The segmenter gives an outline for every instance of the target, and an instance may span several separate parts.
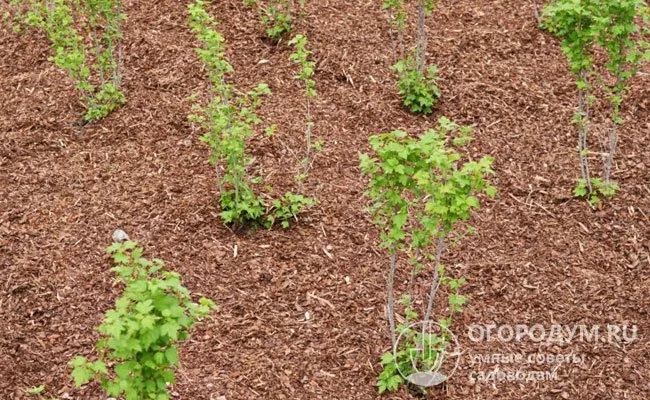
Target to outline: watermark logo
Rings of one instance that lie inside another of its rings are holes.
[[[638,329],[636,325],[618,325],[614,324],[602,325],[564,325],[554,324],[550,325],[536,324],[529,325],[523,324],[510,325],[480,324],[474,324],[467,327],[466,334],[468,339],[472,342],[530,343],[545,344],[551,346],[578,343],[608,344],[617,345],[621,343],[628,344],[638,341]],[[569,349],[566,353],[503,353],[471,354],[470,359],[472,368],[468,376],[470,382],[487,383],[492,384],[499,382],[526,382],[555,381],[559,380],[558,370],[564,365],[580,365],[584,368],[588,368],[585,354],[573,352]]]
[[[392,354],[396,362],[398,372],[410,383],[423,387],[429,387],[438,385],[450,378],[457,368],[460,360],[461,352],[457,337],[448,329],[435,322],[423,323],[425,322],[416,322],[401,330]]]
[[[637,340],[637,325],[633,326],[609,324],[605,326],[595,325],[563,325],[555,324],[548,326],[540,324],[528,325],[522,324],[512,325],[508,324],[500,325],[491,324],[487,325],[474,324],[468,327],[467,334],[469,339],[474,342],[486,341],[513,342],[531,341],[536,343],[559,344],[578,342],[584,342],[597,343],[601,342],[612,343],[631,343]]]

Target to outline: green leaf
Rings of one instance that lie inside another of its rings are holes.
[[[71,376],[73,379],[76,387],[80,387],[85,384],[89,382],[93,377],[93,373],[84,366],[80,366],[74,368],[71,373]]]
[[[114,368],[115,372],[116,375],[120,378],[124,380],[128,378],[133,373],[133,369],[130,363],[119,363],[121,364],[116,364]]]
[[[387,352],[383,354],[381,358],[381,363],[382,365],[386,365],[392,363],[394,359],[394,357],[392,353],[391,352]]]
[[[169,336],[170,338],[174,340],[178,339],[178,331],[180,327],[179,325],[173,322],[169,322],[167,323],[162,325],[161,328],[161,334]]]
[[[174,365],[178,364],[178,355],[177,348],[173,346],[168,348],[165,352],[165,357],[170,364]]]
[[[37,395],[42,393],[45,389],[45,385],[43,383],[42,385],[32,388],[26,388],[22,390],[27,394],[36,395]]]
[[[466,199],[466,204],[470,207],[476,208],[476,209],[480,208],[479,199],[473,196],[471,196]]]

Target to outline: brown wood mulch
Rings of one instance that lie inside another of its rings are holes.
[[[443,255],[451,274],[467,276],[469,304],[453,326],[464,352],[459,368],[445,386],[429,392],[429,399],[650,399],[650,361],[648,299],[650,251],[650,141],[648,68],[634,80],[627,100],[615,175],[622,189],[604,208],[593,210],[570,195],[578,169],[574,127],[569,123],[575,102],[574,85],[557,40],[536,27],[529,0],[440,1],[430,20],[430,59],[441,67],[443,99],[434,117],[414,116],[402,109],[396,93],[386,19],[377,1],[322,0],[309,2],[307,20],[302,29],[308,35],[317,65],[316,136],[324,140],[324,152],[317,157],[307,188],[321,203],[289,230],[230,232],[217,218],[215,174],[207,161],[209,149],[197,140],[201,133],[186,120],[191,108],[190,94],[207,90],[203,71],[192,49],[196,44],[186,24],[185,1],[131,1],[126,1],[125,60],[127,105],[101,122],[80,129],[72,124],[83,112],[66,74],[48,62],[48,42],[40,32],[15,34],[3,26],[0,38],[0,339],[0,399],[26,398],[20,389],[46,384],[48,394],[62,398],[101,399],[97,386],[73,389],[66,364],[75,354],[91,355],[98,334],[93,330],[118,295],[104,250],[117,226],[145,245],[147,256],[163,258],[191,290],[214,299],[221,309],[212,321],[205,322],[181,348],[182,365],[172,392],[179,399],[376,399],[374,383],[379,370],[378,357],[389,348],[384,291],[387,256],[377,248],[377,233],[364,209],[364,181],[358,167],[358,151],[368,151],[367,136],[399,128],[415,134],[428,129],[440,114],[476,128],[471,154],[495,156],[499,196],[473,217],[477,233]],[[257,165],[278,194],[289,188],[294,158],[284,147],[298,148],[302,144],[303,100],[285,42],[276,47],[261,40],[263,29],[253,12],[236,0],[209,5],[226,38],[237,85],[246,88],[264,80],[274,92],[259,112],[266,122],[278,124],[277,138],[258,137],[250,143]],[[470,341],[464,331],[472,324],[637,324],[639,338],[631,344],[579,343],[564,345]],[[472,371],[493,369],[495,365],[471,365],[472,354],[540,352],[584,354],[586,363],[553,365],[560,378],[554,381],[481,383],[470,377]],[[403,391],[382,398],[412,398]]]

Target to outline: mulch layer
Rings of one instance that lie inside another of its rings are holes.
[[[47,394],[64,399],[103,399],[96,384],[74,389],[66,363],[77,354],[92,356],[98,325],[121,291],[112,282],[111,263],[103,251],[118,226],[145,246],[146,256],[163,258],[192,292],[213,298],[220,308],[213,320],[205,321],[181,347],[182,366],[171,391],[177,399],[375,399],[379,357],[390,346],[384,303],[388,254],[378,248],[377,232],[365,210],[365,181],[358,167],[358,152],[368,151],[367,136],[400,128],[416,135],[432,126],[440,115],[476,127],[471,156],[493,155],[499,196],[487,202],[471,221],[478,231],[442,256],[451,275],[467,277],[468,305],[453,327],[463,352],[459,367],[447,383],[428,392],[431,399],[650,399],[650,324],[648,300],[650,281],[650,88],[647,69],[633,80],[624,108],[624,121],[614,174],[621,188],[615,198],[596,210],[571,196],[579,168],[575,148],[576,132],[570,121],[576,100],[575,86],[556,39],[537,28],[529,0],[441,0],[429,20],[429,59],[441,68],[443,98],[434,116],[413,116],[403,109],[396,92],[386,17],[377,1],[322,0],[309,2],[307,19],[299,29],[308,35],[314,55],[319,96],[314,104],[315,136],[324,141],[324,151],[317,156],[306,189],[321,201],[291,229],[230,231],[218,218],[215,169],[207,163],[210,149],[198,140],[201,132],[187,121],[193,93],[207,93],[206,75],[193,50],[196,44],[186,22],[186,1],[125,1],[124,44],[127,104],[104,120],[82,128],[74,124],[83,112],[70,80],[49,61],[49,42],[39,31],[16,34],[3,25],[0,34],[0,399],[26,398],[21,389],[46,384]],[[275,196],[290,188],[295,158],[287,149],[302,146],[304,103],[286,42],[276,47],[262,40],[263,28],[254,12],[237,0],[211,3],[209,10],[221,23],[236,84],[244,89],[266,81],[273,92],[258,112],[267,124],[278,124],[277,135],[252,139],[249,148],[259,172],[273,187]],[[571,343],[473,341],[467,331],[472,324],[637,325],[637,339],[631,343],[582,341]],[[473,356],[493,354],[578,354],[585,362],[526,365],[480,363]],[[555,370],[558,379],[539,381],[480,381],[477,371]],[[415,398],[405,389],[380,398]],[[408,276],[398,274],[400,289]],[[417,283],[425,291],[427,275]],[[407,42],[415,30],[411,21]]]

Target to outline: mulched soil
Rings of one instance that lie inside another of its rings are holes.
[[[650,324],[648,304],[650,249],[650,128],[648,71],[634,79],[624,110],[625,121],[614,173],[622,188],[613,200],[597,211],[570,197],[577,170],[574,127],[569,123],[575,102],[574,84],[556,40],[536,27],[529,0],[440,1],[430,20],[429,58],[441,67],[443,99],[434,117],[414,116],[403,110],[396,94],[386,17],[376,1],[321,0],[309,2],[305,31],[315,52],[319,96],[314,107],[316,136],[324,140],[324,152],[318,156],[307,187],[321,202],[291,229],[230,232],[217,218],[215,174],[207,160],[210,150],[197,139],[201,133],[188,122],[191,93],[207,91],[204,72],[192,49],[196,44],[186,24],[185,1],[126,1],[125,60],[127,105],[104,120],[82,129],[73,125],[83,111],[66,75],[46,60],[50,52],[46,38],[37,32],[16,35],[4,26],[0,32],[0,186],[0,399],[26,398],[20,389],[46,384],[48,394],[77,399],[103,398],[96,385],[73,389],[66,363],[77,354],[91,355],[98,335],[94,330],[121,290],[112,284],[111,263],[103,251],[118,226],[144,245],[148,256],[165,259],[171,269],[180,272],[188,289],[214,299],[221,309],[181,347],[182,367],[172,394],[183,399],[374,399],[379,356],[390,347],[384,308],[387,254],[377,248],[377,234],[364,209],[364,181],[358,167],[358,151],[368,151],[367,136],[399,128],[415,133],[425,131],[440,114],[476,128],[471,154],[495,156],[499,198],[486,204],[472,220],[478,231],[443,256],[451,274],[467,276],[468,307],[453,325],[464,353],[458,370],[445,385],[429,392],[430,399],[650,399]],[[294,160],[284,145],[296,149],[302,144],[303,100],[286,44],[275,47],[261,40],[263,29],[254,13],[238,0],[226,0],[209,5],[226,37],[238,87],[248,88],[264,80],[274,92],[259,112],[266,122],[278,124],[277,138],[255,138],[250,147],[262,174],[279,194],[289,188]],[[557,344],[471,341],[466,333],[468,325],[507,324],[637,324],[639,338],[631,344],[587,343]],[[584,354],[586,363],[523,367],[542,371],[557,367],[557,381],[484,383],[471,379],[470,372],[519,369],[516,365],[472,365],[472,354],[533,353]],[[412,398],[403,391],[382,398]]]

